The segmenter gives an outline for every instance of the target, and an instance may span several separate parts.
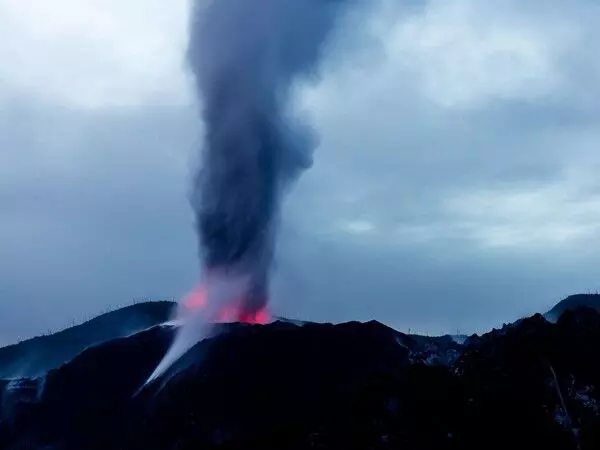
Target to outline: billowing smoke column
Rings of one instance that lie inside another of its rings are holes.
[[[215,0],[196,3],[189,53],[189,58],[203,106],[203,116],[206,129],[206,144],[203,155],[203,169],[196,180],[193,204],[196,212],[203,262],[206,269],[225,268],[251,274],[253,291],[247,296],[243,307],[250,314],[262,307],[267,297],[267,284],[279,203],[282,192],[299,173],[310,165],[313,139],[310,130],[293,117],[288,106],[294,81],[315,74],[325,41],[343,2],[331,0]]]
[[[234,297],[241,296],[237,305],[238,317],[253,317],[265,307],[268,297],[268,281],[281,196],[303,169],[310,166],[314,140],[312,130],[299,121],[290,108],[295,83],[315,76],[326,39],[347,0],[196,0],[193,10],[188,59],[196,81],[206,133],[200,170],[193,185],[192,202],[196,216],[204,278],[202,292],[193,294],[197,305],[212,305],[212,314],[203,309],[204,319],[189,320],[180,332],[170,352],[157,370],[157,375],[201,337],[201,324],[215,319]],[[229,284],[229,294],[225,295],[223,285]]]

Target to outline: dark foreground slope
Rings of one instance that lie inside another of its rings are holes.
[[[448,339],[413,339],[376,322],[362,323],[297,325],[279,322],[264,326],[231,326],[225,335],[199,343],[169,375],[162,385],[154,384],[136,394],[137,390],[167,349],[173,328],[157,327],[85,350],[69,363],[36,380],[21,380],[4,383],[1,402],[0,449],[74,449],[351,449],[600,449],[599,391],[600,314],[589,308],[564,313],[555,325],[537,315],[501,330],[468,339],[463,347]]]
[[[131,334],[169,320],[174,303],[166,301],[140,303],[128,306],[99,316],[84,323],[50,335],[36,337],[16,344],[0,348],[0,378],[10,378],[18,376],[27,377],[39,376],[51,369],[56,368],[73,358],[87,347]]]

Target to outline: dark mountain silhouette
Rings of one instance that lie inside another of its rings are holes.
[[[554,324],[538,314],[480,336],[474,335],[461,344],[450,336],[436,338],[406,335],[375,321],[365,323],[321,324],[278,321],[268,325],[223,325],[223,334],[197,344],[160,380],[138,390],[166,351],[175,329],[161,325],[88,348],[69,362],[39,377],[0,381],[0,448],[4,450],[31,448],[60,450],[141,449],[410,449],[420,450],[543,449],[588,450],[600,448],[600,363],[600,313],[591,308],[582,307],[565,311]]]
[[[567,310],[574,310],[580,307],[585,307],[592,308],[600,312],[600,294],[579,294],[575,295],[572,295],[559,302],[550,310],[544,315],[548,320],[555,321]]]
[[[12,345],[0,348],[0,378],[27,377],[33,377],[41,375],[49,370],[57,367],[73,358],[87,347],[130,334],[158,324],[168,320],[175,303],[166,301],[159,302],[147,302],[134,304],[99,316],[84,323],[53,334],[37,337]]]

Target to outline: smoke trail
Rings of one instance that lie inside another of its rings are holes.
[[[203,117],[207,132],[201,170],[195,181],[192,203],[196,214],[201,256],[205,268],[223,267],[252,274],[255,293],[247,296],[246,308],[252,311],[260,308],[267,298],[268,278],[278,211],[281,195],[302,170],[310,166],[315,134],[311,129],[294,117],[290,108],[290,97],[295,82],[316,75],[324,43],[346,1],[334,0],[220,0],[196,2],[193,16],[190,45],[188,56],[203,107]]]
[[[196,0],[193,6],[188,61],[194,75],[206,131],[200,169],[195,177],[191,201],[195,214],[199,241],[206,295],[223,305],[239,299],[211,293],[214,279],[245,286],[240,309],[243,314],[254,314],[263,308],[268,300],[268,282],[281,196],[302,171],[311,165],[316,133],[293,114],[291,100],[295,83],[316,77],[325,42],[342,10],[352,0]],[[171,349],[150,379],[157,376],[196,342],[209,332],[204,325],[212,319],[204,310],[196,319],[188,321],[179,332]],[[239,284],[240,276],[250,281]]]

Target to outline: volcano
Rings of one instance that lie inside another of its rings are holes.
[[[166,323],[90,346],[71,360],[37,377],[0,380],[0,449],[29,448],[71,450],[118,449],[432,449],[600,449],[600,365],[597,357],[600,346],[600,313],[585,307],[565,311],[554,324],[537,314],[480,336],[473,335],[463,341],[450,336],[430,337],[403,334],[378,322],[330,324],[307,323],[275,319],[267,324],[221,323],[219,333],[198,343],[160,378],[139,389],[169,346],[177,327]]]

